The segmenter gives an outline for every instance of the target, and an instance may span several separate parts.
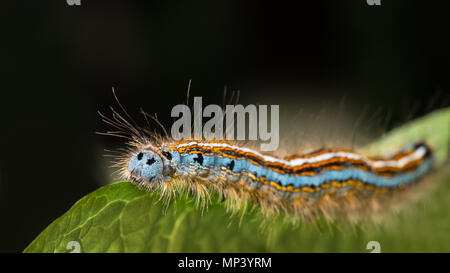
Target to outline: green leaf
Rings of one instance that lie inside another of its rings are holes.
[[[410,143],[420,141],[426,141],[434,150],[437,165],[443,164],[448,157],[450,138],[450,108],[446,108],[434,112],[416,120],[410,122],[391,131],[364,149],[369,155],[376,155],[390,153],[394,152]]]
[[[450,251],[450,220],[448,212],[450,208],[450,169],[448,165],[442,165],[438,174],[433,177],[434,189],[424,198],[398,213],[388,216],[389,219],[379,223],[373,221],[361,223],[351,223],[342,220],[331,222],[320,219],[310,222],[304,222],[294,225],[285,222],[283,217],[263,221],[258,209],[246,213],[242,218],[240,214],[231,215],[226,210],[223,202],[215,195],[206,211],[196,207],[193,197],[182,195],[167,206],[159,200],[159,193],[142,190],[127,182],[118,182],[101,188],[79,200],[71,209],[52,223],[26,248],[23,252],[70,252],[69,242],[74,241],[79,244],[81,252],[370,252],[366,248],[367,243],[374,240],[380,242],[382,252],[414,252],[418,251],[445,252]],[[444,109],[394,130],[366,149],[370,153],[391,152],[390,148],[396,148],[411,141],[426,140],[435,149],[439,164],[443,164],[447,157],[450,121],[450,109]]]

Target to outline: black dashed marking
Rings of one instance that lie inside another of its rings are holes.
[[[172,154],[170,152],[164,151],[162,153],[168,160],[172,160]]]
[[[153,158],[149,159],[148,159],[146,163],[148,165],[152,165],[155,161],[155,159]]]
[[[143,154],[141,151],[137,156],[138,161],[139,160],[142,160],[143,156]]]
[[[232,161],[228,164],[227,165],[226,167],[231,171],[233,171],[235,164],[234,160],[230,160]]]
[[[198,154],[197,157],[198,158],[194,158],[194,162],[198,162],[201,166],[203,163],[203,159],[204,159],[202,154]]]

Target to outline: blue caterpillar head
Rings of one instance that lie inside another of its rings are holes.
[[[134,155],[129,162],[128,166],[128,170],[130,171],[132,175],[150,182],[161,176],[163,173],[163,167],[164,169],[163,163],[160,157],[157,153],[148,150],[144,150],[139,152]]]

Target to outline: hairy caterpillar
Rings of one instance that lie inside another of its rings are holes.
[[[100,114],[105,122],[117,129],[103,134],[128,138],[127,148],[121,151],[115,164],[119,169],[121,176],[141,187],[153,190],[160,189],[163,198],[169,200],[179,192],[186,191],[195,195],[199,203],[206,204],[212,192],[217,192],[225,198],[232,209],[239,209],[250,202],[257,204],[265,215],[271,215],[282,212],[291,215],[296,219],[307,218],[319,214],[327,215],[344,214],[354,211],[377,208],[385,206],[395,193],[408,187],[433,169],[433,151],[426,143],[419,142],[407,146],[395,154],[387,157],[370,158],[351,150],[341,149],[321,149],[305,154],[298,154],[283,158],[265,154],[239,144],[225,141],[211,141],[191,139],[178,142],[151,132],[147,129],[137,126],[119,103],[120,107],[131,120],[130,122],[113,109],[112,119]],[[143,112],[145,117],[156,119]]]

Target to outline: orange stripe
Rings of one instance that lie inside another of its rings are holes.
[[[333,158],[315,163],[308,163],[298,166],[293,167],[279,162],[268,162],[251,152],[244,152],[240,150],[229,147],[201,147],[196,144],[179,148],[173,147],[172,150],[176,150],[180,153],[186,152],[191,153],[203,153],[198,151],[188,151],[192,149],[199,148],[207,152],[219,154],[220,153],[227,158],[240,159],[237,157],[226,154],[223,154],[223,151],[232,151],[244,157],[252,163],[261,167],[262,165],[248,157],[253,157],[258,159],[266,164],[268,168],[284,175],[287,172],[276,168],[278,166],[288,170],[291,170],[295,172],[307,168],[314,168],[333,163],[342,162],[349,162],[354,165],[359,164],[364,164],[365,162],[361,160],[355,160],[342,157]],[[419,164],[423,161],[423,158],[410,162],[401,168],[386,166],[388,167],[373,168],[372,171],[376,173],[381,173],[389,171],[395,172],[399,172],[403,170]],[[311,157],[325,153],[344,151],[349,152],[351,151],[341,149],[343,150],[324,150],[317,153],[309,154],[304,156]],[[399,159],[409,155],[416,150],[412,150],[405,153],[395,155],[394,157]],[[201,143],[224,143],[230,145],[230,143],[223,141],[201,141],[203,142],[195,141]],[[174,146],[185,143],[192,142],[192,139],[171,144]],[[365,166],[353,166],[366,171],[370,168]],[[393,174],[381,174],[380,175],[389,177]]]

